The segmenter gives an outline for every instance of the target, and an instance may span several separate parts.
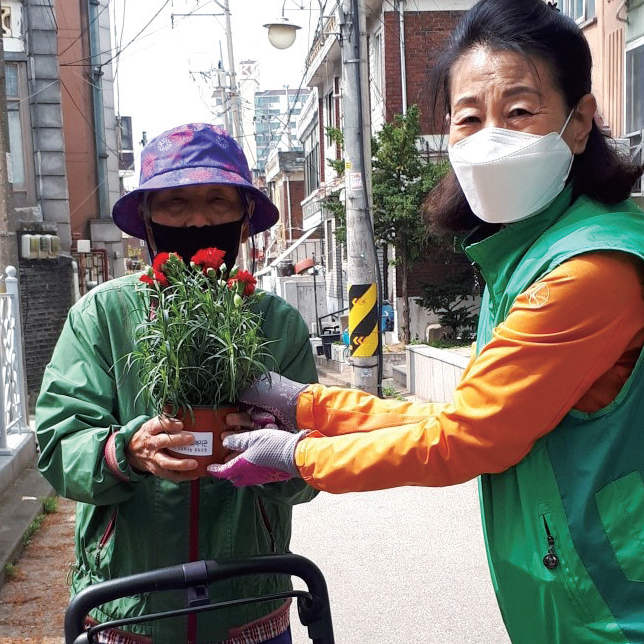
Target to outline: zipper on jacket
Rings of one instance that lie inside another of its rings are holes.
[[[548,549],[547,553],[543,558],[543,565],[550,570],[553,570],[559,566],[559,559],[555,552],[555,540],[550,531],[545,515],[542,515],[543,522],[547,539]]]
[[[274,533],[271,525],[264,505],[262,500],[258,497],[257,501],[263,523],[266,530],[270,539],[270,547],[272,553],[276,553],[276,546],[275,542]]]
[[[105,531],[98,544],[96,553],[95,558],[95,565],[98,567],[100,563],[101,554],[105,546],[113,534],[114,532],[118,510],[118,508],[114,510],[114,511]]]

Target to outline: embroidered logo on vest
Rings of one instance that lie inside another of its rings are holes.
[[[545,305],[549,300],[549,288],[547,284],[541,283],[537,283],[529,288],[526,294],[528,303],[531,308],[539,308]]]

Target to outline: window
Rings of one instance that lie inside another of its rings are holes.
[[[328,132],[328,128],[332,128],[335,127],[335,103],[333,94],[333,90],[326,95],[325,100],[324,114],[325,120],[325,133]],[[327,133],[326,140],[326,145],[329,146],[332,142],[331,138]]]
[[[24,63],[6,63],[5,72],[9,137],[9,147],[11,154],[11,169],[13,181],[14,206],[19,207],[34,205],[36,201],[31,136],[31,130],[28,100],[23,100],[27,95],[26,70]]]
[[[625,76],[625,132],[629,134],[640,131],[644,128],[644,39],[640,39],[631,45],[627,45],[626,55]]]
[[[307,197],[319,186],[319,140],[317,127],[313,127],[312,131],[304,141],[304,153],[305,161],[304,165],[305,175],[305,188]]]
[[[595,8],[595,0],[563,0],[560,5],[563,13],[577,21],[580,24],[593,19],[596,17]]]
[[[377,93],[378,99],[382,94],[382,32],[377,32],[373,37],[373,85]]]

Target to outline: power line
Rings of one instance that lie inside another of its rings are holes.
[[[136,41],[147,28],[165,8],[169,4],[171,0],[165,0],[164,4],[161,7],[139,32],[122,48],[112,47],[106,50],[100,52],[94,56],[90,56],[84,57],[72,62],[66,63],[62,63],[61,66],[86,66],[87,64],[91,64],[92,59],[106,54],[111,56],[107,61],[101,64],[101,66],[105,65],[118,56],[126,49]],[[157,30],[146,35],[145,37],[148,37],[168,27],[170,25],[165,25]]]
[[[97,138],[104,144],[106,149],[118,158],[119,156],[118,152],[110,148],[104,138],[96,129],[94,124],[86,115],[82,109],[77,103],[69,89],[66,85],[62,79],[60,81],[62,86],[66,92],[70,99],[73,104],[81,116],[90,127],[94,133]]]
[[[138,33],[134,37],[134,38],[123,47],[106,61],[100,64],[100,68],[110,63],[116,56],[120,56],[131,44],[137,40],[137,39],[157,17],[165,8],[172,0],[165,0],[164,4],[161,7],[154,15]]]
[[[52,0],[47,0],[49,9],[52,17],[53,25],[54,25],[56,34],[58,34],[59,30],[56,18],[52,4]]]
[[[83,28],[78,36],[72,40],[72,41],[65,49],[58,53],[59,58],[78,42],[93,24],[100,16],[109,6],[109,0],[91,21],[85,26]]]

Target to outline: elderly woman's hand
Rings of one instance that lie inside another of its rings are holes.
[[[188,458],[179,458],[167,452],[168,448],[184,447],[190,445],[195,441],[191,433],[183,431],[183,423],[179,420],[163,416],[159,416],[146,421],[133,436],[126,448],[126,454],[129,465],[134,469],[140,472],[149,472],[155,476],[177,482],[193,480],[199,477],[194,471],[198,465],[196,460]]]

